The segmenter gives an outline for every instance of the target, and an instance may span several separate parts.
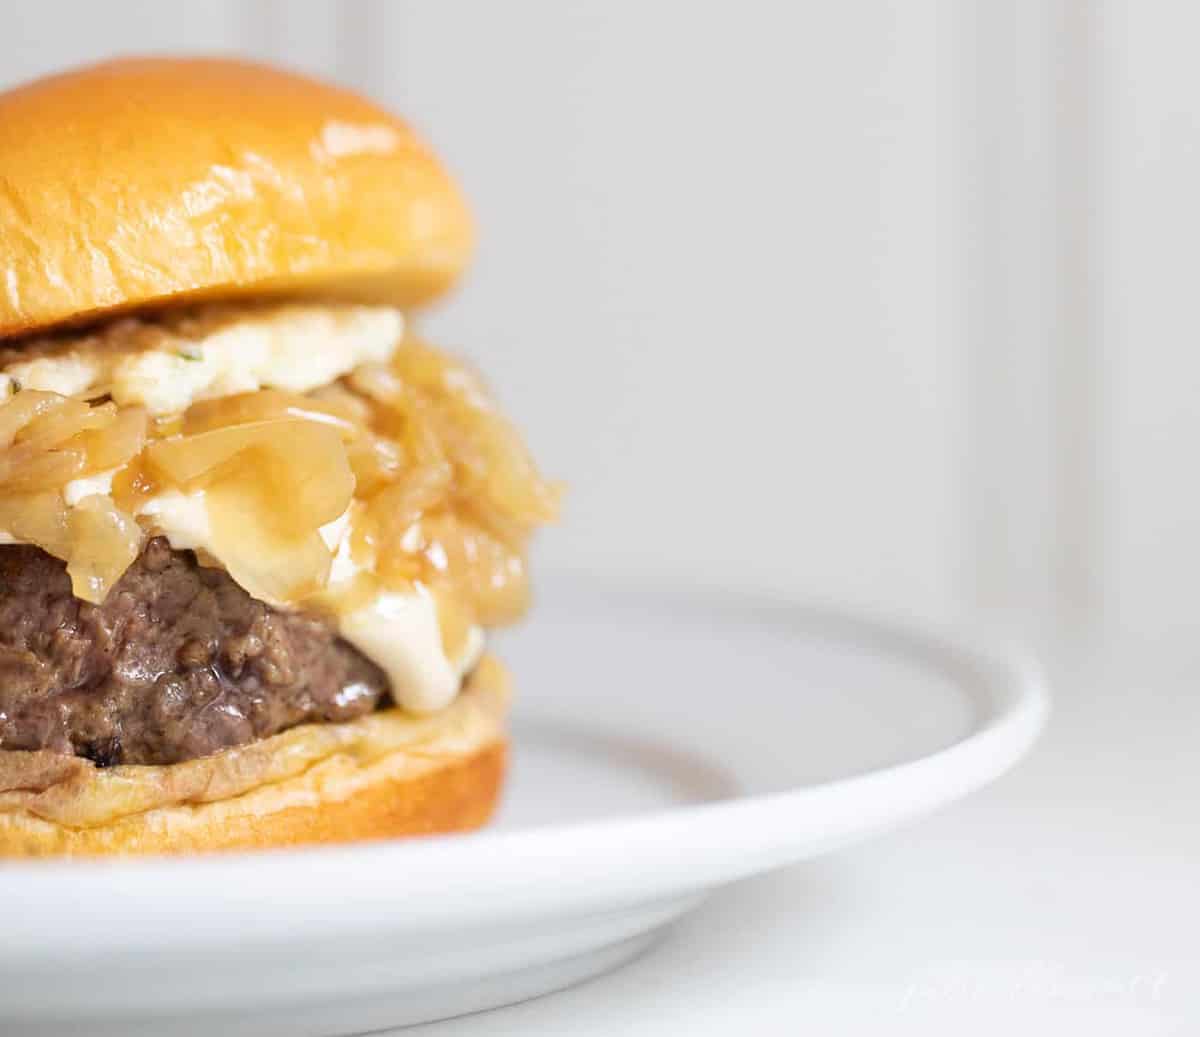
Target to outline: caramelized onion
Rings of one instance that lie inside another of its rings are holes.
[[[146,442],[148,430],[148,418],[146,412],[140,408],[130,408],[119,411],[112,422],[102,429],[85,431],[67,441],[66,447],[80,449],[85,457],[84,473],[89,474],[123,467],[140,454]]]
[[[195,435],[153,442],[144,451],[151,473],[167,483],[185,490],[199,489],[216,480],[238,480],[238,485],[255,488],[257,527],[268,528],[288,536],[313,531],[338,517],[347,507],[354,491],[354,479],[338,431],[304,420],[288,419],[224,427]]]
[[[121,509],[131,514],[138,514],[149,500],[162,491],[163,487],[155,478],[147,466],[144,453],[134,459],[114,475],[112,484],[111,495]]]
[[[308,394],[307,398],[316,401],[324,408],[363,428],[370,427],[372,419],[372,409],[369,401],[362,396],[352,391],[344,383],[336,382],[326,386],[319,388]]]
[[[28,444],[21,444],[5,452],[0,458],[0,493],[25,493],[58,488],[82,474],[85,464],[83,452],[75,450],[47,451],[29,448]]]
[[[374,495],[368,506],[368,513],[375,524],[383,544],[398,549],[406,533],[423,515],[444,500],[449,490],[454,471],[447,463],[442,463],[409,468],[399,474],[395,481]]]
[[[272,512],[286,511],[270,487],[256,478],[252,470],[246,469],[228,474],[214,481],[205,491],[211,533],[211,549],[236,582],[253,596],[269,602],[295,601],[318,592],[327,584],[332,558],[328,548],[315,527],[306,532],[290,533],[269,520]]]
[[[421,553],[429,569],[444,573],[443,578],[452,581],[464,599],[470,603],[479,621],[487,626],[500,625],[514,621],[528,608],[529,584],[523,552],[507,545],[480,526],[451,514],[445,513],[431,517],[422,524]]]
[[[182,431],[189,435],[209,431],[227,426],[287,418],[306,420],[334,427],[345,440],[355,439],[360,431],[359,425],[332,406],[325,406],[318,399],[275,389],[265,389],[197,402],[191,406],[185,414]]]
[[[104,428],[111,424],[116,416],[116,404],[109,403],[93,406],[83,401],[72,399],[64,399],[60,405],[34,418],[17,433],[15,442],[32,450],[45,450],[50,449],[81,433]]]
[[[397,443],[385,437],[365,433],[347,447],[347,456],[356,480],[356,494],[364,498],[369,497],[399,477],[405,463],[403,452]]]
[[[164,491],[203,492],[211,536],[206,560],[218,560],[247,591],[269,601],[294,601],[321,593],[330,578],[331,552],[318,531],[344,513],[353,499],[352,555],[360,573],[337,591],[343,597],[372,593],[375,587],[410,588],[418,581],[436,593],[447,653],[456,656],[472,623],[507,623],[524,609],[529,594],[523,551],[531,529],[555,515],[560,489],[541,478],[515,429],[495,410],[482,381],[470,368],[419,342],[405,342],[389,364],[362,366],[341,381],[305,395],[271,389],[199,401],[182,414],[149,418],[145,411],[25,389],[0,403],[0,528],[67,561],[79,596],[99,601],[139,549],[143,533],[131,517]],[[85,498],[76,508],[66,508],[61,489],[74,478],[114,470],[111,495]]]
[[[66,557],[70,544],[67,528],[67,508],[60,492],[54,491],[45,491],[40,493],[26,494],[0,494],[0,526],[18,540],[36,545],[56,557]]]
[[[68,402],[68,398],[55,393],[30,390],[25,390],[10,397],[0,405],[0,448],[9,447],[14,441],[18,432],[35,419],[63,406]]]
[[[392,368],[398,382],[427,405],[424,412],[427,421],[434,422],[442,449],[456,469],[456,491],[462,499],[472,499],[478,506],[530,527],[552,520],[557,514],[560,488],[542,480],[516,428],[493,407],[482,380],[468,366],[456,362],[417,340],[404,343],[393,357]],[[423,413],[416,409],[409,420],[419,420]],[[404,407],[402,398],[391,405]]]
[[[67,567],[75,597],[94,603],[102,602],[113,584],[118,580],[139,553],[143,537],[141,528],[133,518],[118,509],[110,497],[100,495],[91,495],[83,498],[68,514],[67,529],[70,544],[70,556]]]
[[[341,515],[349,506],[354,490],[354,479],[338,429],[308,421],[290,418],[230,426],[153,443],[145,451],[149,474],[160,482],[186,491],[204,489],[211,531],[211,551],[248,592],[269,601],[290,601],[314,593],[326,584],[332,557],[318,530]]]

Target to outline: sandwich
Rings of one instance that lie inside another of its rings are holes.
[[[544,480],[474,369],[421,339],[411,314],[454,284],[469,257],[473,227],[462,196],[435,156],[404,122],[354,93],[287,72],[233,59],[120,59],[39,80],[0,94],[0,857],[107,855],[249,849],[463,831],[484,824],[496,806],[506,766],[509,675],[488,649],[488,630],[516,621],[528,607],[527,542],[534,529],[556,516],[558,487]]]

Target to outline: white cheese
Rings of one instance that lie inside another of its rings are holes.
[[[118,469],[110,469],[95,474],[70,481],[63,488],[63,497],[67,507],[75,507],[84,497],[97,494],[106,496],[111,494],[113,479]]]
[[[469,628],[465,647],[459,658],[451,661],[445,654],[434,596],[418,584],[413,594],[381,591],[363,605],[339,616],[339,634],[387,672],[396,702],[412,712],[430,712],[445,707],[455,696],[466,673],[476,664],[484,648],[484,630],[476,625]],[[342,516],[321,528],[321,534],[334,555],[329,580],[331,592],[350,587],[362,568],[353,558],[351,547],[352,505]]]
[[[61,355],[39,357],[29,360],[9,364],[5,369],[10,388],[15,388],[14,382],[25,388],[29,388],[58,393],[65,396],[73,396],[83,393],[95,383],[103,366],[97,357],[68,352]]]
[[[179,550],[203,550],[211,554],[211,529],[204,491],[185,494],[178,490],[168,490],[151,498],[142,505],[138,514],[151,517],[155,525],[168,540],[172,548]]]
[[[285,303],[201,308],[193,314],[156,324],[135,318],[117,321],[95,333],[30,343],[21,350],[24,358],[4,366],[5,384],[81,397],[91,392],[107,394],[121,406],[143,406],[154,415],[177,414],[197,400],[269,387],[304,393],[334,381],[360,365],[387,361],[401,339],[404,321],[399,310],[390,307],[343,304]]]
[[[366,605],[340,616],[338,633],[383,669],[390,679],[393,697],[401,707],[420,714],[445,708],[457,694],[464,674],[476,663],[483,648],[483,633],[477,626],[471,629],[462,658],[452,662],[445,656],[434,597],[418,584],[415,594],[381,592]]]

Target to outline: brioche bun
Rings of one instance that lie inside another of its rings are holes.
[[[463,199],[434,156],[403,122],[352,92],[287,72],[243,61],[199,58],[141,58],[110,61],[39,80],[0,94],[0,336],[10,336],[132,309],[175,302],[263,295],[318,295],[412,306],[442,293],[462,270],[469,253],[472,229]]]
[[[510,693],[507,673],[493,657],[485,656],[454,703],[441,713],[417,717],[392,708],[345,723],[308,725],[208,757],[167,766],[121,766],[99,770],[89,761],[48,752],[0,751],[0,857],[128,855],[256,849],[464,831],[483,825],[495,809],[505,768],[507,746],[503,724]]]

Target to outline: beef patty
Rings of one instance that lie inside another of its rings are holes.
[[[31,546],[0,546],[0,749],[45,749],[87,757],[103,767],[118,763],[167,764],[194,758],[280,732],[300,723],[347,720],[374,710],[389,690],[384,673],[316,617],[278,611],[246,594],[224,571],[200,566],[191,552],[173,551],[160,536],[149,543],[100,606],[75,599],[63,562]]]

